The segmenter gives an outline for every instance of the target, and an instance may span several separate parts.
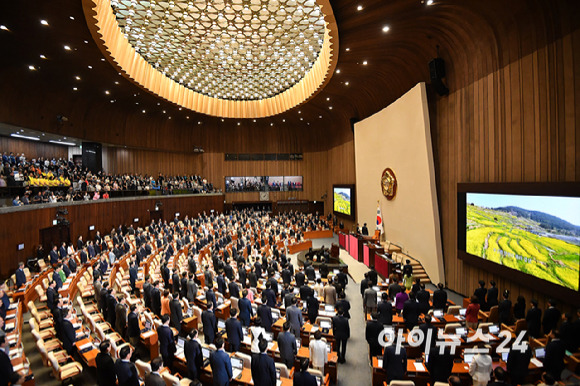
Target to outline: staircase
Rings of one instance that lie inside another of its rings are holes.
[[[427,284],[432,283],[430,279],[422,265],[418,260],[406,254],[402,253],[400,247],[394,247],[388,242],[381,242],[381,245],[384,247],[385,251],[389,251],[392,255],[392,259],[396,262],[401,264],[401,268],[405,263],[407,259],[409,259],[413,268],[413,278],[420,278],[422,284]]]

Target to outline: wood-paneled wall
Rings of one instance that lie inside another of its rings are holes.
[[[435,112],[432,122],[437,159],[438,185],[447,286],[462,294],[471,294],[479,279],[496,281],[501,291],[511,289],[512,301],[521,293],[526,299],[537,298],[543,305],[546,300],[541,288],[533,289],[521,286],[470,266],[457,258],[457,218],[456,187],[458,182],[529,182],[580,181],[580,31],[576,31],[545,46],[536,48],[533,52],[455,91],[446,97],[435,97],[431,104]],[[528,37],[520,36],[519,45],[529,44]],[[512,43],[505,50],[517,50],[518,44]]]
[[[27,160],[40,157],[49,158],[59,158],[68,159],[68,147],[44,142],[39,142],[21,139],[9,137],[0,136],[0,153],[8,153],[12,152],[16,155],[18,153],[24,153]]]
[[[155,209],[155,204],[159,201],[163,203],[164,218],[171,221],[177,211],[183,219],[186,215],[193,216],[204,211],[208,213],[212,209],[222,213],[224,199],[223,195],[203,195],[195,196],[155,197],[130,200],[103,200],[94,202],[30,209],[15,210],[7,213],[0,213],[0,223],[3,224],[0,234],[0,278],[5,279],[13,273],[19,261],[24,261],[31,256],[36,256],[35,252],[40,242],[39,230],[53,226],[52,222],[56,217],[56,210],[65,207],[68,211],[67,219],[70,223],[70,236],[76,247],[76,240],[81,234],[84,240],[92,239],[97,229],[103,235],[109,233],[113,227],[117,227],[121,224],[146,227],[150,222],[150,216],[149,211]],[[24,250],[18,252],[17,245],[24,243]],[[88,231],[91,225],[95,225],[95,231]],[[138,223],[133,222],[135,218],[139,219]]]

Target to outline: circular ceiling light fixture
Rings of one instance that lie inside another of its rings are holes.
[[[83,2],[88,23],[95,40],[105,55],[129,78],[144,88],[173,103],[209,115],[232,118],[266,117],[281,113],[302,103],[314,96],[329,80],[337,63],[338,41],[337,28],[329,0],[152,0],[146,1],[88,0]]]

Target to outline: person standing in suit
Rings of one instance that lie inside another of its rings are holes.
[[[217,350],[211,354],[210,359],[211,369],[212,367],[213,385],[216,386],[228,386],[233,375],[230,357],[224,350],[224,340],[220,337],[215,340],[215,345]]]
[[[336,289],[332,284],[332,279],[329,278],[327,283],[323,290],[323,294],[324,302],[329,305],[335,305],[337,300],[337,293]]]
[[[344,317],[348,319],[350,319],[350,313],[349,313],[351,306],[350,307],[350,302],[346,299],[346,295],[344,290],[341,290],[338,294],[338,300],[336,304],[335,305],[335,310],[339,308],[342,308],[344,313]]]
[[[58,293],[56,289],[56,282],[52,279],[49,283],[49,287],[47,288],[46,295],[47,299],[46,303],[49,310],[53,313],[56,306],[56,300],[58,296]]]
[[[258,346],[261,353],[252,355],[251,366],[251,372],[253,381],[255,385],[266,386],[276,386],[276,372],[273,358],[267,355],[266,351],[268,344],[265,339],[261,339]]]
[[[180,293],[176,291],[173,295],[173,299],[170,302],[170,312],[171,326],[177,329],[178,333],[181,333],[182,328],[183,314],[182,309],[182,305],[180,301]]]
[[[107,320],[111,326],[116,326],[116,304],[117,306],[116,290],[113,288],[109,288],[107,296],[107,308],[108,312],[107,314],[108,318]]]
[[[441,310],[445,310],[446,309],[448,296],[445,290],[444,291],[444,286],[442,283],[438,283],[437,288],[438,289],[434,291],[433,296],[433,309]]]
[[[129,274],[130,288],[131,286],[132,293],[137,294],[136,281],[137,281],[138,273],[138,272],[135,260],[130,260],[129,265],[130,266],[129,270]]]
[[[343,309],[339,307],[337,310],[337,314],[332,319],[333,333],[336,340],[337,345],[338,359],[338,363],[345,363],[346,352],[347,342],[350,337],[350,330],[349,321],[344,315]]]
[[[62,321],[62,325],[61,329],[62,333],[62,339],[63,346],[69,355],[74,355],[74,344],[76,341],[76,332],[70,320],[72,316],[70,308],[66,308],[62,310],[64,317]]]
[[[173,332],[169,326],[170,318],[168,315],[162,315],[161,318],[162,325],[157,329],[160,351],[161,355],[163,359],[163,363],[170,369],[172,369],[174,357],[176,351],[176,347]]]
[[[514,385],[526,383],[524,381],[528,374],[529,370],[529,365],[532,355],[532,353],[530,345],[526,343],[526,349],[522,351],[513,347],[509,351],[506,368],[511,380]]]
[[[440,349],[435,347],[431,349],[428,355],[428,361],[426,362],[426,366],[428,370],[431,377],[431,384],[434,384],[436,382],[446,382],[450,376],[452,372],[454,362],[450,347],[446,346],[444,349],[443,353],[440,353]]]
[[[549,335],[550,340],[546,347],[544,362],[544,367],[546,371],[553,376],[556,381],[561,381],[561,374],[565,367],[564,362],[566,348],[564,342],[559,338],[561,338],[559,330],[553,328]]]
[[[385,325],[392,325],[392,305],[389,299],[387,292],[383,292],[381,296],[381,300],[377,307],[377,312],[379,316],[378,320],[380,324]]]
[[[186,282],[187,293],[186,295],[189,302],[192,303],[194,302],[196,297],[197,297],[198,287],[194,279],[194,274],[190,273],[189,272],[187,283]]]
[[[57,264],[59,260],[59,256],[57,251],[57,247],[55,244],[50,252],[49,251],[50,262],[53,266]]]
[[[210,344],[214,342],[216,335],[218,331],[216,317],[213,310],[213,306],[212,302],[207,302],[207,309],[203,311],[201,316],[203,328],[204,335],[204,339],[206,344]]]
[[[414,292],[410,292],[408,301],[404,301],[402,314],[405,322],[406,327],[409,331],[413,329],[418,323],[419,313],[419,305],[416,301],[416,296]]]
[[[208,288],[205,294],[206,300],[206,304],[212,303],[212,306],[214,310],[217,308],[217,302],[215,294],[212,288],[213,287],[208,287]]]
[[[153,287],[151,284],[150,280],[151,280],[149,275],[147,274],[144,279],[143,290],[143,296],[146,309],[147,308],[151,310],[152,310],[151,297],[151,292]]]
[[[484,310],[488,310],[487,305],[486,307],[485,301],[487,294],[487,290],[485,286],[485,281],[481,280],[480,279],[478,283],[480,287],[475,290],[473,295],[477,297],[477,298],[480,302],[480,307]]]
[[[503,293],[503,300],[499,303],[498,308],[498,316],[499,314],[498,323],[500,325],[502,324],[511,325],[513,318],[512,313],[512,303],[509,299],[510,291],[506,289]]]
[[[151,372],[145,376],[144,382],[145,386],[165,386],[166,384],[162,377],[159,373],[159,369],[163,366],[162,358],[157,357],[152,360],[150,365],[151,367]]]
[[[310,295],[306,297],[307,313],[310,324],[314,324],[318,316],[319,312],[319,308],[320,304],[316,294],[312,293]],[[307,286],[303,286],[308,288],[310,288]]]
[[[369,278],[369,285],[367,289],[365,289],[363,296],[363,305],[365,313],[365,316],[370,313],[376,312],[377,308],[377,291],[373,287],[374,283]]]
[[[297,354],[297,347],[296,338],[294,334],[289,331],[290,327],[290,324],[287,320],[283,325],[283,331],[279,333],[277,339],[280,355],[281,360],[289,369],[294,366],[295,358]]]
[[[190,379],[195,380],[199,380],[199,375],[203,366],[203,358],[201,348],[201,343],[198,338],[198,330],[194,328],[189,334],[189,339],[185,341],[184,348],[184,354],[186,361],[186,365],[188,369]]]
[[[117,303],[115,307],[116,318],[115,319],[116,324],[115,325],[115,329],[125,340],[127,336],[126,332],[127,328],[127,311],[126,300],[124,296],[117,296]]]
[[[394,380],[403,380],[407,370],[407,357],[406,350],[401,343],[400,345],[395,341],[392,345],[385,347],[384,351],[383,360],[383,368],[386,373],[387,382],[390,382]]]
[[[237,309],[231,307],[230,312],[230,318],[225,322],[225,326],[231,353],[239,351],[241,343],[244,337],[241,322],[236,318],[237,314]]]
[[[474,295],[470,298],[470,303],[467,308],[465,314],[466,326],[471,329],[476,330],[478,325],[478,317],[480,308],[479,299]]]
[[[378,322],[378,314],[374,312],[371,316],[371,320],[367,322],[365,333],[366,340],[369,345],[369,353],[370,357],[381,355],[382,351],[382,347],[379,342],[379,335],[383,329],[383,325]]]
[[[60,263],[58,263],[53,274],[53,281],[57,282],[56,283],[56,287],[55,288],[57,292],[63,286],[63,282],[62,278],[60,274],[62,271],[62,264]]]
[[[302,311],[296,307],[296,298],[292,296],[291,301],[291,305],[286,310],[286,319],[290,324],[290,330],[293,335],[300,337],[300,332],[302,327],[304,323],[303,320]]]
[[[490,287],[487,292],[486,303],[486,307],[487,309],[482,311],[489,311],[490,308],[499,304],[498,298],[499,294],[495,281],[491,280],[490,283]]]
[[[271,332],[271,328],[273,323],[273,320],[271,312],[271,308],[266,303],[266,297],[264,294],[262,297],[262,304],[259,305],[257,310],[257,314],[260,318],[261,322],[261,327],[263,327],[267,332]]]
[[[19,288],[26,283],[26,276],[23,269],[24,269],[24,265],[23,261],[18,263],[18,268],[15,273],[16,278],[16,282],[15,285],[17,289]]]
[[[110,353],[112,347],[109,341],[102,341],[99,346],[99,352],[96,357],[97,379],[97,386],[115,386],[117,378],[116,377],[115,365]]]
[[[300,366],[299,371],[295,372],[293,380],[293,386],[317,386],[317,382],[315,377],[311,374],[308,371],[309,364],[310,362],[308,358],[302,358],[300,362]]]
[[[531,306],[526,315],[527,330],[530,337],[537,338],[541,338],[542,314],[542,310],[538,308],[538,301],[533,298],[530,302]]]
[[[240,311],[240,319],[244,327],[249,327],[251,318],[253,315],[253,310],[251,306],[251,303],[249,299],[247,299],[248,294],[248,290],[244,289],[242,292],[242,297],[238,303],[238,307]]]
[[[11,384],[9,385],[21,384],[24,379],[19,373],[14,371],[10,358],[7,352],[9,348],[9,343],[5,335],[0,335],[0,380],[1,384],[6,385]]]
[[[472,378],[473,386],[486,386],[490,380],[490,376],[492,369],[492,359],[490,355],[485,353],[477,353],[473,358],[469,366],[469,373]]]
[[[153,287],[151,290],[151,303],[152,311],[159,317],[161,317],[161,293],[159,287],[159,281],[157,280],[153,283]]]
[[[127,334],[129,338],[130,343],[136,348],[140,341],[140,334],[139,317],[137,314],[137,307],[135,304],[131,304],[129,313],[127,319],[128,320],[127,325]]]
[[[119,357],[115,363],[115,368],[117,376],[119,386],[140,386],[139,382],[138,373],[135,365],[129,360],[133,352],[132,348],[129,346],[123,346],[120,350]]]
[[[544,316],[542,320],[542,323],[544,334],[548,335],[554,329],[556,329],[561,318],[561,313],[556,307],[556,301],[551,298],[548,302],[548,307],[544,313]]]

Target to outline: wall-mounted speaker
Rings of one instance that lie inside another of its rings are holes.
[[[443,79],[446,75],[445,70],[445,64],[443,58],[433,58],[429,63],[430,76],[431,84],[437,93],[441,96],[448,95],[449,91],[448,87],[444,84]]]

